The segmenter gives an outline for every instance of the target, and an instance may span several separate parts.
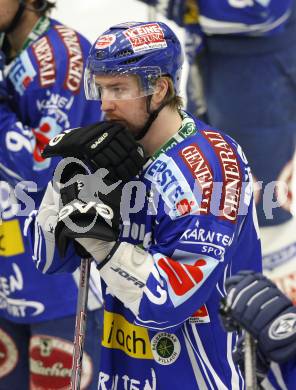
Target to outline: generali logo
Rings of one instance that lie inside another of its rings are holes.
[[[76,32],[70,28],[66,27],[62,25],[56,25],[55,28],[58,32],[67,50],[68,54],[68,62],[66,78],[64,84],[65,88],[69,90],[74,93],[79,91],[82,79],[83,71],[83,56],[81,47],[78,36]]]
[[[202,214],[208,214],[210,208],[210,204],[213,187],[213,176],[212,171],[210,165],[198,146],[197,144],[193,143],[183,149],[178,153],[191,172],[194,178],[196,179],[199,186],[202,194],[200,204],[200,208],[199,212]]]
[[[54,84],[56,80],[56,67],[52,47],[48,38],[48,37],[44,36],[32,45],[32,49],[37,61],[39,69],[39,79],[41,87],[47,87]]]

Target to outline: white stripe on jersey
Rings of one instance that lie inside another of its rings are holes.
[[[283,23],[289,18],[291,11],[287,10],[281,17],[274,21],[269,21],[259,24],[255,24],[251,25],[243,23],[236,23],[212,19],[202,15],[201,14],[199,20],[203,31],[207,34],[223,34],[244,33],[257,34],[261,34],[270,31],[274,29]]]
[[[97,269],[94,260],[91,264],[90,274],[89,287],[89,297],[88,306],[89,310],[92,310],[102,306],[103,305],[103,301],[101,287],[101,283],[99,271]]]
[[[42,254],[41,248],[44,243],[45,250],[45,254],[46,260],[44,265],[41,270],[45,274],[52,264],[54,259],[55,249],[55,241],[52,241],[45,238],[46,232],[45,232],[43,237],[42,232],[42,226],[38,225],[40,230],[39,235],[40,246],[39,251],[39,258],[41,262]]]
[[[14,178],[18,179],[16,180],[18,181],[24,181],[25,179],[20,176],[13,171],[11,170],[1,163],[0,164],[0,169],[1,169],[11,177]]]
[[[39,240],[38,245],[38,266],[41,261],[42,257],[42,251],[41,253],[42,245],[43,242],[41,232],[42,230],[40,226],[38,226],[38,235],[39,237],[38,242]]]
[[[38,267],[40,262],[40,258],[38,258],[38,253],[37,248],[38,250],[38,245],[40,238],[39,231],[39,227],[35,218],[34,225],[34,240],[33,257],[34,261],[36,261],[36,265],[38,269]]]
[[[144,320],[137,316],[135,321],[134,322],[135,324],[140,326],[149,328],[149,329],[158,331],[161,330],[166,331],[164,330],[170,329],[173,327],[181,325],[184,323],[184,320],[181,321],[177,323],[171,324],[167,325],[169,326],[165,326],[163,325],[169,321],[161,322],[159,322],[151,320]]]
[[[272,385],[267,376],[266,376],[260,384],[262,388],[262,389],[269,390],[276,390]]]
[[[198,358],[201,365],[203,369],[203,374],[206,378],[209,385],[211,389],[215,389],[214,388],[211,382],[209,377],[205,366],[203,361],[202,360],[200,355],[193,345],[192,346],[192,341],[191,341],[187,327],[187,324],[185,324],[185,332],[187,337],[190,342],[192,348]]]
[[[240,384],[239,376],[234,364],[232,352],[233,348],[232,349],[233,334],[232,332],[228,332],[227,335],[227,360],[229,364],[231,372],[231,383],[232,389],[239,389],[239,382]]]
[[[224,384],[215,371],[212,366],[205,351],[202,343],[198,334],[195,324],[191,324],[192,329],[198,349],[204,362],[211,373],[215,381],[216,385],[216,387],[220,390],[229,390]]]
[[[226,278],[232,274],[230,272],[230,275],[226,275],[228,274],[228,269],[229,265],[227,264],[224,270],[223,279],[223,292],[221,292],[222,297],[225,297],[227,294],[225,284]]]
[[[288,389],[285,384],[280,367],[277,363],[273,362],[272,362],[270,366],[270,368],[281,390],[288,390]]]
[[[259,384],[261,385],[263,389],[268,390],[276,390],[272,385],[270,381],[269,382],[268,377],[265,377],[263,381]]]
[[[219,283],[217,283],[216,286],[216,288],[218,292],[221,296],[223,299],[225,297],[225,293],[222,292],[220,288]],[[225,278],[223,281],[223,285],[224,287]]]
[[[191,364],[195,377],[197,385],[199,390],[208,390],[208,388],[203,378],[203,376],[197,363],[192,347],[189,342],[187,336],[184,331],[183,329],[182,331],[186,347]]]

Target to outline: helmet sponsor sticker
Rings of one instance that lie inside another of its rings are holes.
[[[181,346],[179,340],[175,334],[168,333],[164,332],[158,332],[151,340],[151,346],[153,355],[156,362],[162,365],[169,365],[175,362],[178,358],[181,350]]]
[[[135,53],[136,52],[145,50],[166,48],[167,44],[165,39],[163,30],[158,23],[147,23],[147,24],[134,27],[130,28],[122,32],[129,41]]]
[[[115,41],[116,40],[116,36],[113,34],[107,34],[99,37],[96,42],[95,47],[97,49],[104,49],[112,45]]]
[[[18,362],[19,358],[18,350],[17,349],[16,345],[11,337],[5,332],[1,329],[0,330],[0,378],[2,378],[10,373],[16,366]]]

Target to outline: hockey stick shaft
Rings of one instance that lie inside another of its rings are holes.
[[[252,336],[247,332],[245,332],[245,341],[244,358],[245,376],[245,380],[246,390],[256,390],[257,388],[256,367],[256,349],[255,342]]]
[[[74,340],[73,353],[72,367],[71,384],[71,390],[80,390],[80,386],[82,371],[83,351],[85,336],[86,329],[87,311],[87,306],[89,285],[90,267],[92,259],[90,257],[81,259],[79,287],[77,304],[76,319]]]

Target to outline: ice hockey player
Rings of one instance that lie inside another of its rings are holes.
[[[32,263],[30,250],[23,232],[25,219],[32,210],[39,205],[56,164],[55,159],[43,160],[41,152],[49,139],[66,129],[95,122],[100,119],[100,107],[96,102],[86,102],[83,87],[83,69],[90,46],[89,42],[77,32],[48,16],[55,2],[43,0],[0,0],[0,30],[3,41],[1,56],[0,99],[0,259],[0,388],[4,390],[50,389],[61,389],[69,386],[71,369],[79,270],[75,274],[47,276],[41,274]],[[89,308],[87,338],[85,346],[85,370],[82,379],[82,388],[94,389],[94,367],[98,365],[100,349],[98,341],[102,326],[102,301],[98,287],[91,283],[92,288],[89,294]]]
[[[130,22],[113,26],[98,37],[89,54],[85,76],[86,95],[90,99],[100,100],[107,121],[95,127],[102,132],[95,142],[91,142],[93,127],[76,129],[50,141],[45,150],[45,156],[80,157],[85,164],[99,170],[113,164],[112,170],[125,165],[129,154],[123,153],[124,137],[120,136],[127,128],[143,148],[149,159],[140,173],[130,181],[105,185],[104,178],[98,179],[94,200],[82,201],[90,182],[80,174],[79,185],[64,186],[60,193],[49,186],[35,219],[28,227],[36,266],[43,272],[73,271],[79,264],[73,257],[73,238],[93,256],[100,270],[105,304],[101,363],[98,380],[98,389],[176,389],[176,385],[185,389],[244,389],[244,384],[237,365],[233,361],[231,352],[236,340],[236,334],[229,335],[224,331],[218,316],[219,301],[225,293],[225,278],[247,267],[260,272],[261,268],[260,246],[250,178],[250,169],[240,146],[227,135],[207,125],[181,109],[179,93],[183,56],[180,43],[174,32],[162,22]],[[62,263],[57,256],[59,249],[66,254]],[[52,222],[50,228],[47,222],[49,215]],[[82,232],[89,222],[90,228]],[[106,147],[112,154],[104,153]],[[69,246],[65,252],[65,240]]]

